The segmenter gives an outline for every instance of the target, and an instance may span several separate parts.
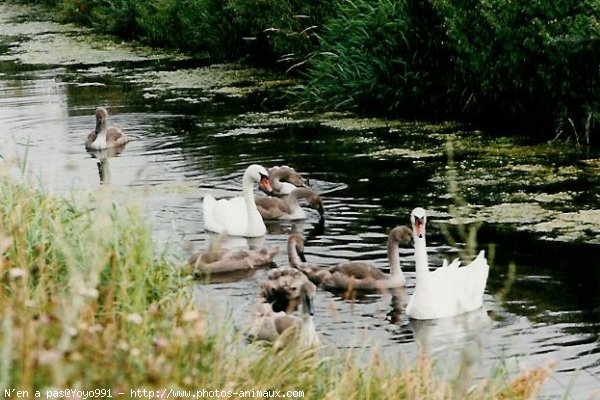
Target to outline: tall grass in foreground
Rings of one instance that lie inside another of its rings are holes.
[[[308,352],[291,347],[277,354],[269,347],[247,344],[229,321],[215,323],[208,310],[195,305],[191,295],[191,280],[178,274],[180,269],[168,262],[166,253],[157,253],[148,227],[135,206],[116,206],[101,189],[83,205],[35,190],[0,175],[0,387],[29,391],[31,398],[38,389],[44,397],[45,391],[72,388],[87,390],[102,388],[130,395],[131,389],[232,390],[295,390],[304,392],[304,398],[353,399],[407,398],[432,399],[473,398],[531,398],[549,373],[547,368],[534,369],[511,381],[502,373],[469,385],[466,394],[460,388],[466,385],[436,377],[433,361],[424,357],[403,366],[391,365],[374,351],[369,362],[357,362],[353,355],[342,356],[325,348]]]

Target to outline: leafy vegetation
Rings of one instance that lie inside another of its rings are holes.
[[[66,19],[94,26],[102,31],[193,52],[214,61],[247,59],[260,64],[301,72],[303,79],[294,94],[296,103],[317,109],[343,109],[396,117],[452,117],[477,122],[491,128],[517,127],[542,140],[559,136],[589,143],[600,125],[600,3],[595,0],[571,1],[529,0],[424,0],[321,0],[309,2],[293,0],[23,0],[51,4]]]
[[[549,133],[554,129],[572,137],[588,139],[598,121],[600,108],[600,72],[600,3],[592,0],[577,2],[566,1],[522,0],[508,2],[500,0],[478,1],[467,0],[459,1],[435,0],[435,4],[446,28],[448,46],[452,55],[453,80],[449,82],[449,91],[453,98],[453,105],[463,107],[457,110],[478,120],[511,125],[519,124],[528,129]]]
[[[256,63],[272,65],[277,64],[287,68],[305,60],[307,53],[318,45],[314,31],[331,12],[333,5],[329,0],[306,2],[299,0],[274,1],[266,0],[65,0],[42,0],[40,1],[55,8],[65,21],[74,21],[95,27],[102,32],[140,40],[150,44],[170,47],[192,52],[214,61],[249,59]],[[35,3],[41,0],[22,0]]]
[[[600,24],[600,4],[594,1],[574,2],[479,0],[452,1],[442,0],[421,1],[355,0],[339,2],[339,9],[323,30],[321,46],[313,54],[310,66],[300,92],[302,101],[319,108],[350,109],[361,111],[383,111],[388,115],[404,117],[416,113],[426,117],[456,117],[478,122],[492,128],[521,128],[540,138],[552,138],[555,133],[589,142],[591,134],[598,126],[600,103]]]
[[[329,20],[323,31],[321,45],[313,55],[300,98],[309,105],[324,109],[344,109],[409,116],[416,114],[434,116],[442,114],[444,98],[439,94],[444,92],[449,62],[449,57],[443,45],[444,32],[440,29],[441,21],[428,2],[387,0],[369,1],[359,0],[339,2],[334,13],[336,17]]]

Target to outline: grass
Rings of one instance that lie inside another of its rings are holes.
[[[539,367],[513,379],[500,370],[487,379],[465,383],[439,377],[435,371],[435,361],[421,356],[414,362],[403,360],[400,366],[390,364],[374,349],[368,361],[359,362],[357,353],[342,354],[326,347],[309,351],[292,347],[276,353],[270,346],[246,345],[242,332],[237,331],[231,321],[220,321],[195,303],[190,289],[193,283],[171,259],[168,250],[158,251],[152,240],[151,229],[143,220],[140,210],[134,205],[115,205],[100,189],[84,203],[56,197],[10,179],[3,172],[0,182],[0,387],[26,391],[32,399],[38,390],[41,396],[68,388],[84,391],[110,389],[115,398],[120,391],[129,399],[132,390],[221,390],[225,391],[260,390],[303,391],[304,398],[347,399],[412,398],[425,399],[512,399],[533,398],[550,372],[549,367]]]

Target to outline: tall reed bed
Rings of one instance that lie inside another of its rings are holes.
[[[439,377],[435,372],[435,362],[425,357],[392,363],[373,352],[369,361],[359,362],[353,353],[345,355],[327,348],[308,351],[291,347],[277,353],[271,347],[245,343],[243,332],[238,332],[230,320],[220,320],[211,315],[209,307],[195,303],[191,290],[193,283],[170,259],[169,251],[158,251],[152,240],[150,227],[145,224],[136,205],[117,205],[101,187],[83,203],[53,196],[12,181],[3,173],[0,183],[0,388],[27,391],[32,399],[38,390],[41,397],[58,394],[68,388],[84,391],[110,390],[113,397],[131,398],[137,390],[180,390],[194,393],[201,389],[237,392],[243,390],[298,391],[304,398],[353,399],[406,398],[432,399],[473,398],[528,398],[536,393],[549,372],[541,367],[511,381],[502,373],[467,385]]]

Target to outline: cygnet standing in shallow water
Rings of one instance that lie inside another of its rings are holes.
[[[126,144],[129,140],[127,136],[119,126],[112,126],[108,127],[108,111],[103,107],[98,107],[96,110],[96,128],[87,137],[85,143],[85,148],[92,150],[102,150],[122,146]]]

